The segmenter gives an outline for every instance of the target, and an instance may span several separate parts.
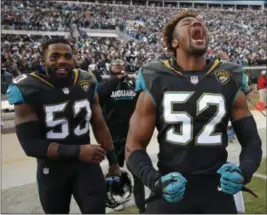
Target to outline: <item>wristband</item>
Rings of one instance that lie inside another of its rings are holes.
[[[63,158],[79,158],[80,152],[80,145],[66,145],[60,144],[57,149],[57,153],[58,157]]]
[[[108,151],[107,152],[107,158],[109,162],[110,165],[118,163],[116,153],[115,155],[115,150],[113,149]]]

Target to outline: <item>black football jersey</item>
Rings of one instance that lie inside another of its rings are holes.
[[[227,128],[232,106],[238,91],[242,87],[244,76],[242,69],[239,65],[231,63],[221,62],[217,60],[209,63],[203,71],[183,71],[179,70],[173,61],[157,61],[146,64],[140,69],[136,83],[138,91],[146,91],[152,98],[157,108],[156,127],[158,131],[158,139],[160,150],[158,156],[158,167],[161,172],[166,173],[176,171],[186,174],[193,174],[214,173],[227,159],[227,153],[226,148],[228,143]]]
[[[97,83],[94,77],[87,72],[79,70],[74,70],[73,81],[73,85],[65,88],[56,88],[51,84],[46,76],[35,73],[20,76],[14,80],[12,86],[11,84],[8,94],[10,103],[25,103],[30,105],[34,109],[42,123],[42,132],[44,137],[52,142],[55,142],[63,144],[86,144],[90,143],[89,130],[90,126],[89,125],[92,113],[91,108],[91,104],[93,104],[96,91]]]
[[[104,117],[111,134],[114,142],[124,141],[126,140],[129,127],[129,123],[130,119],[135,107],[136,101],[135,83],[133,79],[126,77],[124,81],[120,81],[115,89],[111,91],[110,95],[103,99],[103,105],[102,105]]]

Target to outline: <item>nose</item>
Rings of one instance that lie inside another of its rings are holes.
[[[60,56],[58,59],[58,64],[62,63],[66,63],[66,60],[64,56]]]
[[[196,21],[193,21],[191,25],[195,27],[203,27],[202,23],[198,20],[194,20]]]

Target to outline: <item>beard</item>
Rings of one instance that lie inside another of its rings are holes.
[[[56,70],[57,70],[55,66],[49,66],[51,67],[46,67],[46,72],[48,75],[52,84],[56,87],[58,88],[62,88],[71,86],[72,82],[73,72],[73,68],[69,69],[67,69],[68,71],[66,76],[64,77],[62,77],[58,76]]]
[[[207,51],[207,46],[204,48],[195,48],[191,46],[188,48],[188,51],[189,55],[200,56],[204,55]]]

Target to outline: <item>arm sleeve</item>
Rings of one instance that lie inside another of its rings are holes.
[[[250,182],[251,178],[254,173],[258,168],[260,164],[262,156],[262,147],[261,149],[262,143],[260,137],[258,133],[256,123],[253,117],[249,116],[232,122],[233,127],[235,131],[237,137],[242,147],[240,157],[240,166],[239,166],[243,173],[244,178],[246,183]]]
[[[47,157],[47,152],[50,142],[44,138],[42,133],[41,130],[42,124],[38,121],[31,121],[29,122],[20,124],[15,127],[16,128],[16,132],[19,142],[21,145],[24,151],[27,156],[36,157],[38,158]]]

